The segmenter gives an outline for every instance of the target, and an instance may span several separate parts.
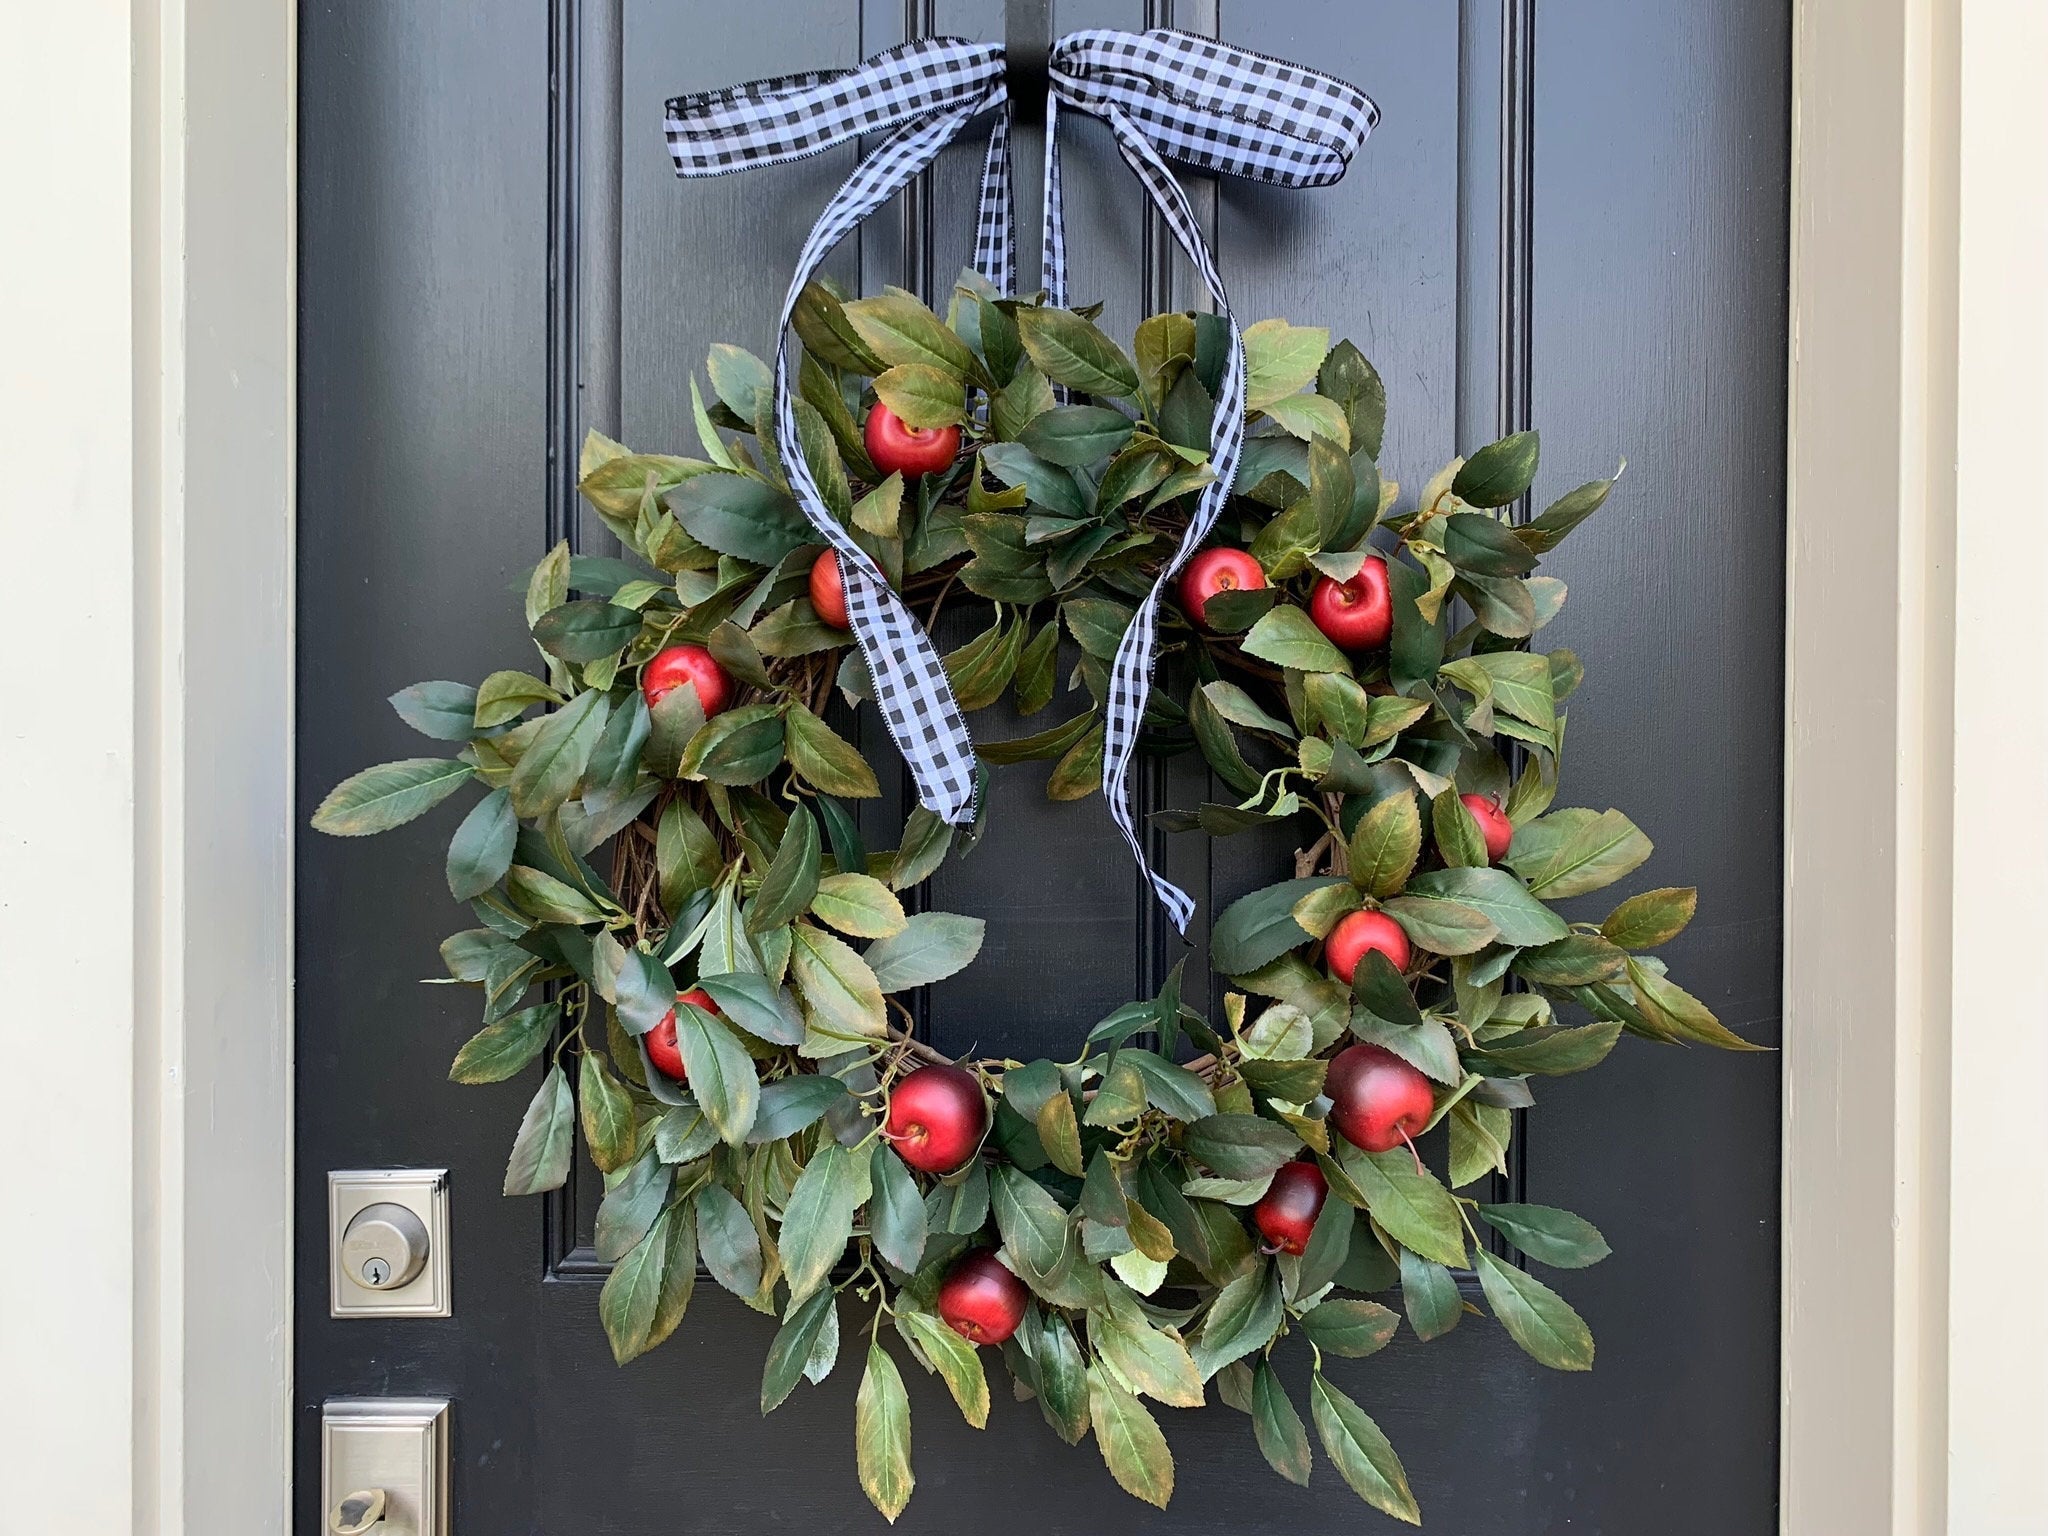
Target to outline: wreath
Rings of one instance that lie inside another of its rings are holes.
[[[485,1026],[456,1053],[451,1079],[477,1085],[542,1070],[508,1158],[506,1195],[561,1187],[577,1135],[603,1176],[601,1320],[621,1365],[669,1337],[700,1272],[780,1322],[762,1376],[764,1414],[860,1344],[855,1439],[860,1485],[892,1521],[914,1486],[902,1357],[938,1377],[977,1428],[989,1415],[986,1347],[1064,1441],[1093,1436],[1120,1486],[1163,1508],[1175,1466],[1151,1404],[1235,1407],[1280,1476],[1308,1481],[1311,1437],[1273,1362],[1284,1344],[1307,1355],[1309,1421],[1337,1473],[1369,1504],[1409,1522],[1420,1512],[1394,1448],[1322,1364],[1383,1349],[1405,1319],[1427,1341],[1459,1325],[1464,1270],[1511,1339],[1549,1368],[1588,1370],[1594,1343],[1580,1315],[1522,1261],[1571,1270],[1608,1255],[1596,1228],[1562,1209],[1481,1200],[1541,1079],[1596,1066],[1622,1035],[1747,1049],[1651,955],[1693,916],[1693,889],[1637,893],[1594,923],[1555,909],[1642,866],[1652,843],[1621,811],[1552,807],[1577,658],[1530,648],[1566,595],[1537,562],[1604,503],[1614,482],[1594,479],[1522,523],[1509,516],[1537,471],[1537,435],[1513,434],[1443,468],[1409,504],[1379,469],[1385,393],[1370,363],[1324,330],[1271,319],[1246,329],[1248,441],[1224,518],[1167,605],[1142,750],[1199,754],[1235,798],[1160,815],[1167,828],[1219,837],[1278,827],[1297,835],[1293,868],[1214,918],[1208,959],[1231,988],[1212,1021],[1173,978],[1095,1025],[1068,1061],[947,1060],[913,1036],[902,996],[974,961],[983,920],[903,904],[980,833],[914,808],[891,849],[870,848],[850,805],[880,794],[876,770],[828,718],[868,698],[835,557],[800,512],[775,449],[770,369],[739,347],[716,346],[692,402],[703,458],[637,453],[594,433],[583,447],[580,490],[630,559],[549,552],[524,592],[537,668],[404,688],[391,701],[406,723],[460,751],[367,768],[327,796],[313,825],[346,837],[396,828],[472,784],[485,790],[449,841],[446,882],[477,922],[440,946],[450,979],[481,990]],[[1215,316],[1169,313],[1144,321],[1128,354],[1080,311],[1006,297],[965,273],[944,318],[901,291],[855,301],[816,281],[798,304],[797,427],[805,462],[833,513],[927,622],[965,602],[993,618],[943,661],[962,708],[1080,706],[1030,736],[979,745],[982,768],[1049,760],[1052,800],[1086,797],[1099,779],[1109,659],[1212,477],[1206,459],[1228,332]]]

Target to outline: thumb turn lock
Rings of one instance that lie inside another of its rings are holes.
[[[333,1536],[367,1536],[383,1523],[387,1505],[387,1491],[379,1488],[353,1492],[344,1497],[329,1514],[328,1527]]]

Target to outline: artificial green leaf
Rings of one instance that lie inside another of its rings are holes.
[[[1299,392],[1313,380],[1329,349],[1329,329],[1322,327],[1298,327],[1278,318],[1259,321],[1242,332],[1246,371],[1245,409],[1250,412],[1265,410],[1274,402]]]
[[[1312,1459],[1305,1426],[1267,1360],[1261,1359],[1254,1370],[1251,1392],[1254,1433],[1260,1450],[1274,1470],[1289,1481],[1303,1487],[1309,1483]]]
[[[1016,319],[1022,343],[1034,363],[1051,380],[1090,395],[1132,398],[1139,392],[1135,368],[1119,347],[1093,323],[1069,310],[1046,308],[1018,308]]]
[[[368,768],[343,781],[324,799],[311,820],[315,829],[334,836],[364,836],[386,831],[413,820],[442,801],[474,776],[469,764],[453,759],[426,758],[396,761]]]
[[[1245,976],[1264,968],[1287,951],[1310,942],[1311,936],[1298,925],[1291,912],[1296,902],[1313,891],[1340,882],[1328,877],[1306,877],[1281,882],[1259,889],[1232,903],[1213,923],[1210,938],[1211,964],[1220,975]]]
[[[1376,1353],[1390,1342],[1398,1328],[1399,1316],[1383,1304],[1363,1299],[1333,1298],[1321,1302],[1302,1316],[1299,1322],[1313,1343],[1327,1353],[1349,1358],[1362,1358]]]
[[[1089,1312],[1089,1337],[1094,1349],[1114,1367],[1123,1381],[1143,1394],[1170,1406],[1196,1407],[1204,1403],[1202,1381],[1193,1358],[1179,1340],[1151,1326],[1135,1304]]]
[[[1182,1145],[1187,1154],[1226,1179],[1256,1179],[1269,1175],[1301,1152],[1301,1139],[1288,1128],[1253,1114],[1226,1114],[1212,1115],[1186,1125]]]
[[[1723,1025],[1708,1007],[1661,973],[1632,957],[1625,964],[1637,1005],[1651,1023],[1673,1036],[1724,1049],[1743,1051],[1759,1051],[1765,1049],[1741,1038]]]
[[[871,1160],[872,1188],[869,1207],[869,1228],[876,1250],[896,1269],[912,1275],[919,1269],[927,1239],[926,1210],[920,1193],[906,1166],[896,1156],[884,1155]]]
[[[1019,441],[1048,462],[1068,467],[1083,467],[1095,464],[1118,452],[1132,438],[1132,421],[1120,412],[1105,407],[1072,405],[1056,406],[1036,415],[1019,435]]]
[[[1488,514],[1458,511],[1444,521],[1444,554],[1460,571],[1494,577],[1523,576],[1535,567],[1535,556],[1510,527]]]
[[[597,1052],[582,1051],[578,1094],[585,1140],[593,1162],[604,1172],[613,1172],[625,1166],[634,1158],[637,1128],[632,1101]]]
[[[509,870],[506,879],[506,895],[517,908],[542,922],[570,926],[581,926],[603,921],[605,913],[585,892],[541,870],[515,863]]]
[[[1284,1316],[1280,1280],[1272,1265],[1262,1262],[1246,1267],[1222,1286],[1212,1303],[1201,1335],[1192,1356],[1204,1379],[1211,1378],[1227,1364],[1265,1346],[1272,1339]]]
[[[1451,493],[1472,506],[1502,507],[1526,494],[1536,471],[1539,455],[1538,433],[1524,430],[1478,450],[1464,462],[1451,483]]]
[[[1498,937],[1498,931],[1488,916],[1462,903],[1414,895],[1401,895],[1384,902],[1384,910],[1398,921],[1410,939],[1421,948],[1443,955],[1458,955],[1478,952]]]
[[[1518,532],[1540,554],[1553,548],[1605,502],[1616,481],[1610,479],[1592,481],[1578,487],[1553,503]]]
[[[696,1195],[697,1243],[705,1267],[723,1288],[742,1298],[752,1298],[760,1289],[764,1275],[764,1262],[758,1235],[749,1214],[733,1195],[716,1183],[705,1185]]]
[[[561,660],[577,664],[592,662],[620,651],[639,634],[642,619],[637,612],[617,606],[602,598],[587,598],[564,603],[543,614],[532,626],[533,636],[545,651]]]
[[[747,912],[747,932],[759,934],[784,925],[804,911],[818,893],[819,873],[824,855],[816,819],[807,807],[800,805],[791,813],[767,873],[761,877],[761,891]]]
[[[457,1054],[448,1074],[451,1081],[462,1084],[477,1084],[502,1081],[513,1076],[530,1064],[545,1047],[559,1018],[559,1004],[549,1002],[514,1012],[491,1024],[470,1039]]]
[[[965,383],[960,375],[926,364],[898,364],[873,379],[873,387],[880,401],[911,429],[936,429],[966,421]]]
[[[786,715],[786,748],[791,766],[807,781],[827,794],[856,799],[877,797],[881,792],[873,770],[860,753],[801,703],[791,700]]]
[[[828,1317],[833,1314],[836,1302],[835,1294],[828,1288],[816,1292],[801,1304],[792,1308],[771,1343],[764,1368],[761,1392],[761,1411],[764,1416],[782,1403],[805,1373],[804,1367],[825,1329]]]
[[[1198,1075],[1149,1051],[1132,1049],[1118,1053],[1118,1065],[1128,1064],[1136,1070],[1143,1081],[1146,1100],[1153,1107],[1179,1121],[1190,1122],[1213,1116],[1216,1111],[1215,1101],[1206,1084]]]
[[[866,1367],[856,1399],[855,1428],[858,1476],[863,1489],[873,1505],[892,1524],[908,1503],[915,1482],[910,1463],[911,1444],[908,1400],[899,1371],[878,1340],[870,1344]]]
[[[1067,1213],[1044,1187],[1013,1164],[997,1163],[989,1177],[991,1206],[1006,1249],[1028,1269],[1042,1275],[1056,1269],[1066,1252],[1069,1235]]]
[[[683,529],[703,546],[722,554],[771,568],[795,550],[817,541],[816,531],[803,515],[793,498],[777,487],[745,474],[718,472],[688,478],[664,496]]]
[[[677,1041],[691,1089],[703,1111],[729,1146],[743,1145],[752,1126],[759,1102],[759,1083],[750,1055],[724,1020],[691,1004],[678,1002],[675,1009]]]
[[[729,710],[714,717],[691,737],[680,766],[685,775],[731,786],[758,784],[783,761],[785,741],[784,713],[780,705],[760,704]]]
[[[862,1174],[846,1148],[830,1138],[823,1141],[796,1181],[785,1208],[779,1243],[792,1306],[800,1305],[822,1284],[850,1242],[854,1212],[861,1195]]]
[[[560,694],[544,682],[521,671],[501,671],[490,674],[478,688],[474,707],[475,725],[478,730],[488,730],[516,719],[531,705],[563,702]]]
[[[1576,933],[1554,943],[1525,951],[1516,956],[1512,967],[1515,973],[1539,985],[1569,987],[1590,985],[1611,979],[1623,970],[1627,956],[1603,936]]]
[[[1454,784],[1437,796],[1432,804],[1433,835],[1439,852],[1448,866],[1465,868],[1486,867],[1489,863],[1483,836],[1471,811],[1463,803]]]
[[[1404,792],[1391,795],[1371,807],[1354,828],[1348,845],[1350,878],[1361,890],[1383,899],[1397,894],[1404,888],[1419,857],[1422,838],[1419,812],[1414,795]]]
[[[1697,892],[1695,888],[1663,888],[1638,894],[1621,902],[1602,924],[1602,935],[1614,945],[1627,950],[1644,950],[1658,947],[1676,937],[1690,922],[1696,910]]]
[[[802,1074],[763,1084],[755,1120],[748,1136],[749,1143],[759,1145],[793,1135],[814,1123],[846,1096],[846,1086],[836,1078],[813,1074]]]
[[[912,1337],[944,1381],[967,1423],[978,1429],[986,1426],[990,1403],[987,1383],[977,1348],[929,1313],[905,1308],[897,1313],[898,1324]]]
[[[886,938],[903,933],[907,922],[901,904],[883,883],[864,874],[842,873],[825,876],[819,883],[810,909],[814,915],[843,933],[860,938]]]
[[[567,1078],[558,1063],[550,1068],[522,1118],[508,1162],[503,1191],[508,1196],[535,1194],[559,1188],[568,1178],[574,1134],[574,1105]]]
[[[844,317],[877,359],[890,365],[924,365],[963,377],[976,372],[978,364],[966,343],[922,304],[905,294],[892,293],[844,304]]]
[[[1283,667],[1308,672],[1331,672],[1348,674],[1351,668],[1343,655],[1319,630],[1304,610],[1290,605],[1281,605],[1273,608],[1253,626],[1242,642],[1244,653]]]
[[[793,930],[794,942],[790,959],[792,973],[804,1005],[807,1022],[820,1034],[848,1044],[885,1036],[887,1025],[882,990],[866,960],[835,936],[801,922]]]
[[[671,1248],[670,1224],[678,1218],[672,1213],[664,1213],[632,1250],[614,1264],[600,1293],[598,1310],[617,1364],[624,1365],[660,1340],[654,1338]]]
[[[1526,1034],[1513,1036],[1507,1042],[1489,1046],[1479,1055],[1499,1075],[1568,1075],[1597,1065],[1611,1051],[1623,1027],[1617,1021],[1602,1021],[1575,1028],[1559,1029],[1530,1040]]]
[[[1343,1144],[1335,1148],[1338,1164],[1364,1195],[1372,1217],[1391,1237],[1425,1257],[1456,1268],[1465,1262],[1465,1235],[1453,1198],[1430,1173],[1417,1167],[1406,1147],[1375,1155]]]
[[[446,866],[447,883],[455,899],[467,901],[482,895],[503,879],[510,867],[518,833],[518,822],[510,803],[509,791],[502,788],[491,791],[469,812],[451,840]]]
[[[476,710],[477,690],[462,684],[445,681],[430,681],[413,685],[390,696],[389,703],[406,723],[429,738],[445,741],[466,741],[477,733]]]
[[[1166,1508],[1173,1490],[1175,1464],[1159,1426],[1140,1401],[1114,1382],[1099,1363],[1087,1369],[1089,1415],[1106,1465],[1114,1478],[1127,1493],[1160,1509]]]
[[[1486,1300],[1516,1343],[1541,1364],[1560,1371],[1584,1371],[1592,1369],[1595,1342],[1581,1317],[1554,1291],[1522,1270],[1502,1262],[1484,1248],[1476,1249],[1476,1267]]]
[[[522,818],[532,819],[558,808],[573,793],[604,730],[608,714],[607,696],[594,691],[581,694],[542,721],[507,782],[513,807]]]
[[[1518,828],[1505,861],[1528,882],[1530,891],[1543,899],[1554,901],[1600,889],[1636,869],[1653,851],[1650,840],[1623,814],[1616,810],[1569,809],[1554,811]]]
[[[1407,884],[1410,895],[1453,902],[1482,914],[1492,923],[1501,942],[1516,947],[1544,945],[1566,937],[1569,931],[1564,921],[1540,901],[1515,876],[1496,868],[1449,868],[1416,874]]]
[[[1611,1248],[1593,1224],[1570,1212],[1548,1206],[1520,1204],[1478,1205],[1478,1214],[1524,1253],[1537,1261],[1561,1268],[1585,1268],[1610,1256]]]
[[[1463,1304],[1455,1277],[1447,1267],[1424,1258],[1405,1247],[1400,1250],[1399,1259],[1404,1308],[1417,1337],[1426,1342],[1443,1336],[1455,1327],[1463,1312]]]
[[[1047,1156],[1063,1171],[1078,1178],[1084,1171],[1079,1135],[1079,1126],[1071,1098],[1064,1090],[1046,1097],[1034,1117],[1034,1126]]]
[[[951,847],[954,828],[919,804],[910,810],[899,847],[891,864],[888,883],[899,892],[919,885],[940,867]]]
[[[1347,1484],[1366,1502],[1397,1519],[1419,1526],[1422,1518],[1397,1455],[1374,1421],[1348,1397],[1333,1387],[1318,1369],[1311,1379],[1312,1416],[1325,1450]]]
[[[907,917],[900,930],[871,946],[864,957],[884,993],[900,992],[942,980],[965,968],[980,951],[986,925],[983,919],[946,913],[921,913]]]

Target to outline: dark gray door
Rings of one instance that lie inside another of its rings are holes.
[[[1346,75],[1378,98],[1385,120],[1346,183],[1317,193],[1201,187],[1238,313],[1328,324],[1376,360],[1393,399],[1384,465],[1408,481],[1512,426],[1541,425],[1549,494],[1632,460],[1603,524],[1559,557],[1573,603],[1551,633],[1588,662],[1566,770],[1574,804],[1624,804],[1660,845],[1649,874],[1701,886],[1701,915],[1673,956],[1731,1026],[1768,1043],[1777,1033],[1784,289],[1789,9],[1784,0],[1552,0],[1239,0],[1157,0],[1061,0],[1057,28],[1178,24]],[[299,687],[301,811],[355,767],[415,750],[382,697],[422,677],[478,678],[522,653],[509,584],[558,536],[601,550],[571,491],[576,443],[590,425],[647,450],[689,451],[687,373],[720,338],[763,351],[792,256],[847,157],[686,186],[673,180],[658,129],[662,98],[679,90],[852,61],[915,32],[1000,37],[999,0],[494,0],[304,0],[302,11]],[[318,1524],[318,1404],[332,1395],[436,1394],[455,1398],[458,1532],[668,1533],[687,1492],[699,1532],[876,1529],[853,1478],[852,1371],[759,1419],[758,1366],[773,1325],[706,1284],[672,1343],[619,1372],[598,1328],[589,1185],[544,1204],[496,1195],[524,1088],[455,1089],[444,1072],[472,1024],[468,998],[421,986],[452,916],[431,831],[358,843],[302,836],[297,870],[299,1529]],[[1518,1188],[1596,1220],[1618,1255],[1570,1284],[1601,1345],[1590,1376],[1547,1374],[1489,1326],[1391,1350],[1336,1374],[1395,1440],[1435,1532],[1759,1533],[1776,1530],[1778,1087],[1769,1059],[1625,1046],[1600,1072],[1557,1084],[1519,1142]],[[923,1024],[941,1047],[1054,1052],[1118,1002],[1151,994],[1182,946],[1143,900],[1099,807],[1047,808],[1028,769],[1000,781],[985,849],[947,874],[933,904],[993,920],[982,960],[926,1003]],[[1311,1532],[1388,1527],[1324,1470],[1310,1491],[1274,1479],[1234,1412],[1170,1415],[1180,1492],[1164,1518],[1121,1498],[1091,1449],[1071,1451],[1007,1398],[977,1435],[925,1380],[912,1381],[919,1491],[900,1529],[1093,1532],[1106,1504],[1128,1530]],[[325,1312],[324,1170],[385,1164],[453,1169],[455,1317],[447,1321],[331,1322]],[[1081,121],[1066,145],[1076,301],[1105,300],[1110,331],[1192,298],[1104,133]],[[976,148],[961,148],[835,259],[842,281],[942,294],[968,254]],[[1175,841],[1165,867],[1212,909],[1271,877],[1270,854]],[[1146,787],[1157,803],[1193,803],[1196,768],[1175,766]]]

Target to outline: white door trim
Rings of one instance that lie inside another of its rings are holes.
[[[0,379],[12,627],[99,681],[92,689],[44,687],[26,666],[0,744],[10,796],[0,808],[0,962],[11,992],[0,1139],[40,1261],[0,1274],[0,1362],[36,1389],[0,1406],[0,1475],[23,1527],[103,1532],[280,1532],[289,1526],[291,763],[295,35],[286,0],[74,0],[26,10],[16,34],[17,90],[0,94],[0,167],[8,207],[38,210],[56,237],[0,244],[0,329],[17,364]],[[2037,257],[2048,245],[2048,113],[2032,83],[2048,42],[2039,0],[1795,0],[1786,841],[1784,1528],[1801,1536],[2034,1530],[2030,1475],[2048,1430],[2048,1329],[2037,1306],[1996,1306],[1993,1287],[2048,1273],[2048,1224],[2028,1155],[2044,1069],[2042,980],[1988,961],[2043,934],[2042,718],[2022,666],[2037,643],[2021,533],[2040,529],[2037,494],[2004,457],[2048,434],[2048,327]]]

